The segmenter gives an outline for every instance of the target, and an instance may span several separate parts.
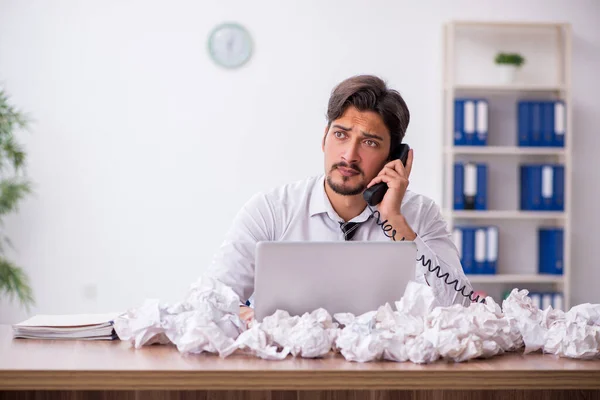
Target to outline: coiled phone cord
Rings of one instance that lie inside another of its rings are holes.
[[[469,294],[465,294],[466,284],[459,288],[460,281],[456,279],[449,281],[451,275],[447,272],[442,274],[441,267],[438,265],[432,268],[432,260],[425,260],[425,256],[422,255],[417,261],[421,261],[422,265],[430,271],[428,272],[434,273],[438,278],[443,280],[447,285],[452,286],[454,290],[470,300],[472,302],[480,302],[485,304],[485,299],[480,300],[480,296],[472,297],[475,293],[472,289]],[[376,218],[376,223],[383,228],[383,234],[395,241],[396,241],[396,231],[391,224],[387,224],[388,220],[382,221],[381,220],[379,211],[372,209],[370,205],[368,205],[371,212],[371,216]],[[402,237],[399,241],[404,241],[406,237]],[[391,231],[391,234],[387,233]]]

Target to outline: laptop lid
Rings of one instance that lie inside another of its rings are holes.
[[[279,309],[287,311],[292,315],[301,315],[319,308],[324,308],[332,315],[341,312],[349,312],[356,315],[375,310],[387,302],[392,305],[402,297],[408,282],[415,279],[417,249],[414,242],[385,242],[363,241],[328,242],[274,242],[258,242],[256,250],[254,306],[255,310],[255,317],[259,322]]]

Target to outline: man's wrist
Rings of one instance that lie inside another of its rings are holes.
[[[412,241],[416,238],[416,234],[408,224],[405,219],[403,215],[400,214],[389,217],[388,222],[396,232],[395,236],[395,240],[398,241],[402,240],[402,238],[407,241]]]

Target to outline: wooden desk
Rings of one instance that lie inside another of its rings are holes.
[[[530,355],[508,354],[485,360],[477,360],[459,364],[442,362],[426,365],[393,362],[353,363],[335,355],[316,360],[289,358],[283,361],[268,361],[237,355],[224,359],[211,355],[182,356],[173,346],[154,346],[135,350],[126,342],[52,341],[13,339],[11,327],[0,325],[0,398],[37,399],[125,398],[132,399],[200,399],[221,400],[227,399],[308,400],[345,399],[362,400],[452,398],[480,397],[509,399],[534,398],[560,398],[577,394],[577,398],[600,398],[600,361],[578,361],[539,354]]]

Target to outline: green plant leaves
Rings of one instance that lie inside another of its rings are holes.
[[[17,210],[17,205],[25,196],[31,192],[31,184],[24,176],[23,171],[27,154],[15,138],[15,130],[26,129],[28,120],[23,114],[10,105],[8,97],[4,91],[0,89],[0,225],[2,221],[2,217]],[[26,274],[21,268],[3,256],[4,246],[0,245],[0,295],[5,294],[12,299],[16,297],[23,306],[28,307],[34,303],[32,291]],[[0,230],[0,244],[10,244],[10,240]]]
[[[496,55],[495,62],[498,64],[505,64],[514,65],[518,67],[525,63],[525,59],[520,54],[516,53],[502,53],[502,52]]]

